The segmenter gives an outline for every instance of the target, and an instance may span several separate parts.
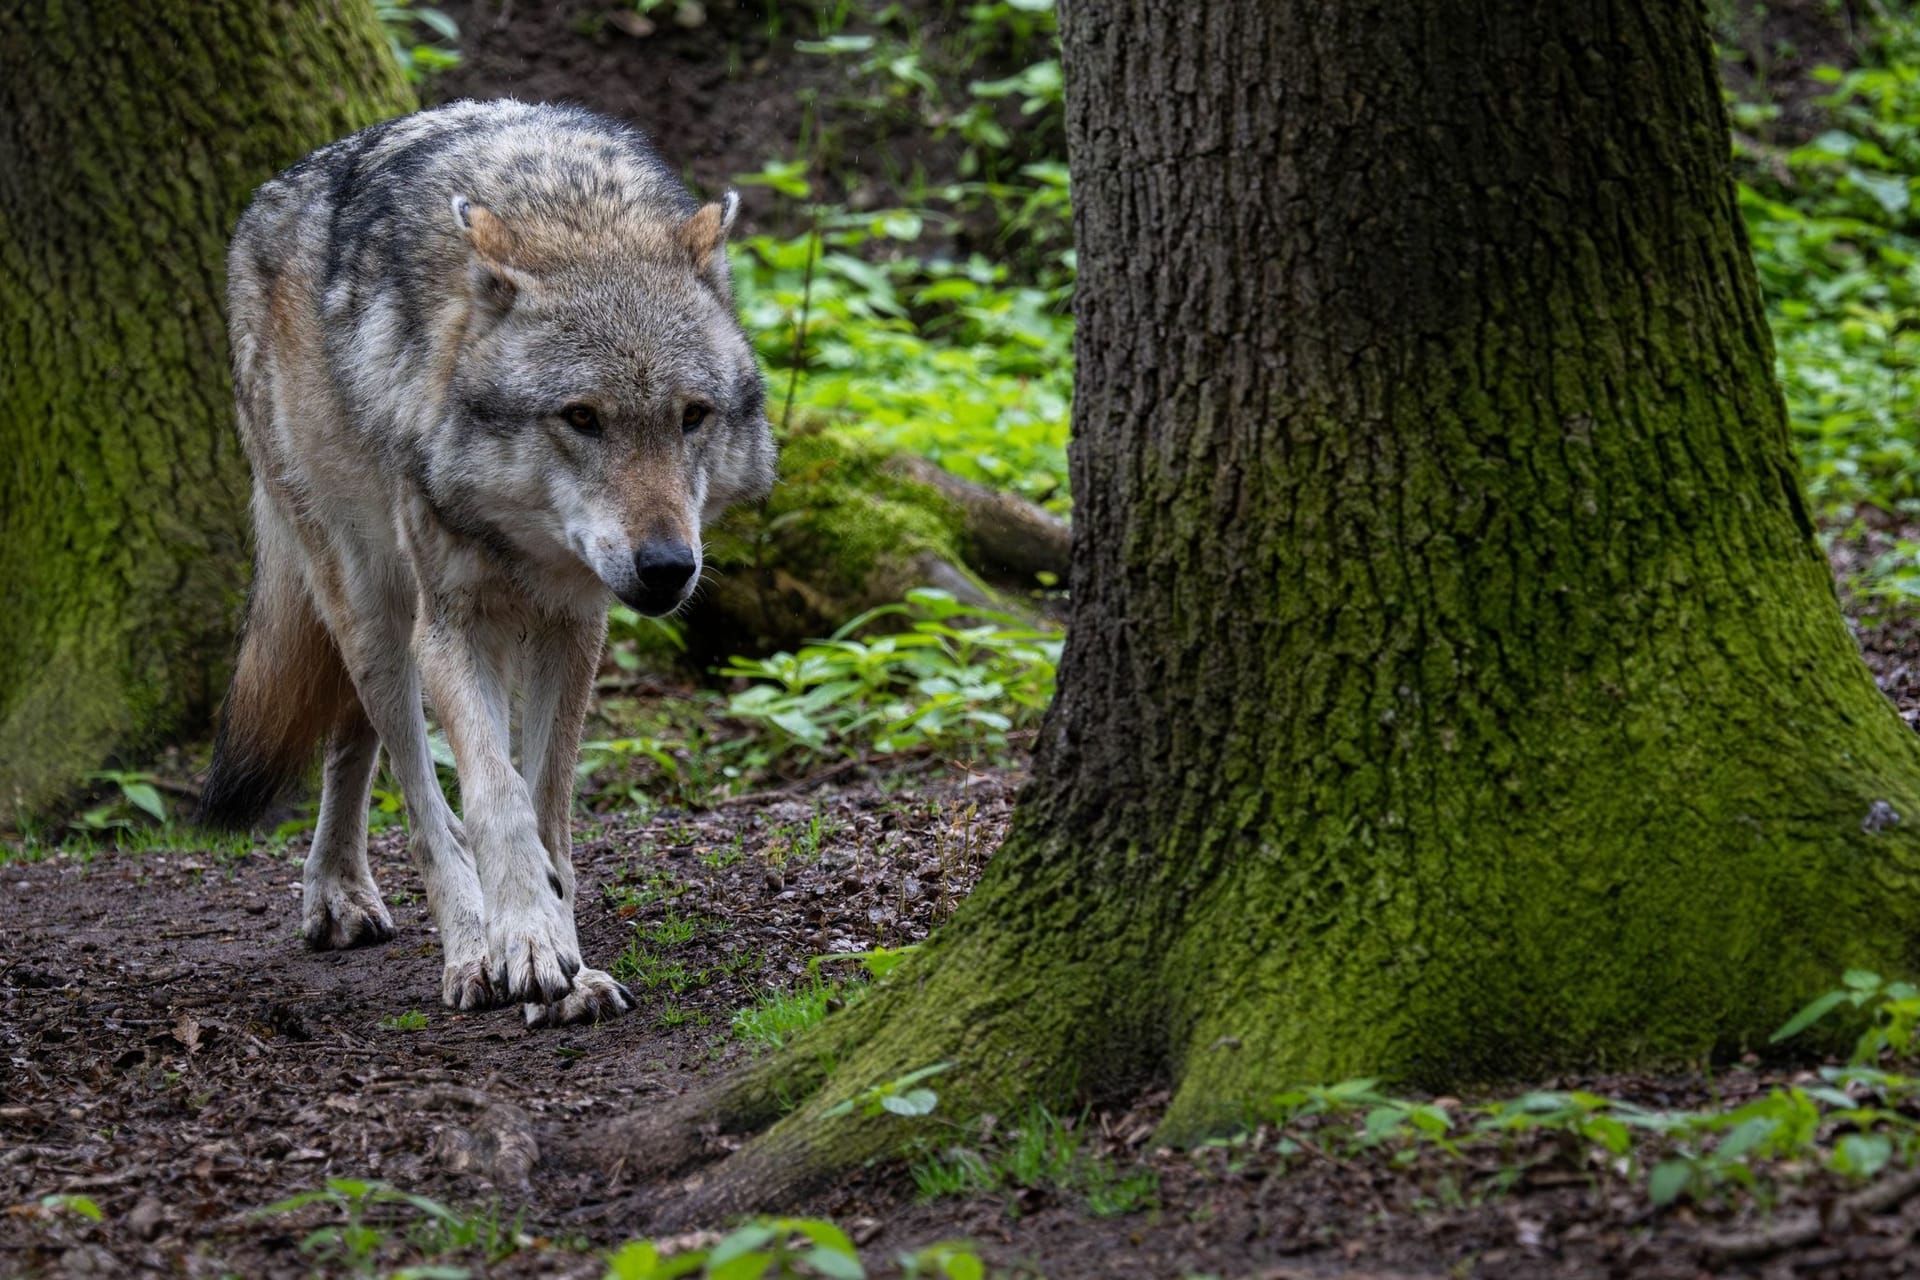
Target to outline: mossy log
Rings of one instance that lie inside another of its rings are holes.
[[[965,481],[916,456],[898,454],[846,430],[808,423],[783,440],[779,480],[769,501],[759,508],[735,512],[709,533],[705,581],[685,620],[689,649],[697,660],[789,649],[828,634],[867,609],[894,601],[915,587],[939,587],[980,606],[1044,613],[1043,587],[1065,581],[1069,558],[1068,522],[1024,499]]]

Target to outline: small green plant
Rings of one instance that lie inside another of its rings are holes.
[[[756,1218],[739,1226],[712,1245],[668,1253],[652,1241],[640,1240],[627,1243],[609,1257],[605,1280],[677,1280],[681,1277],[703,1277],[707,1280],[800,1280],[809,1276],[827,1280],[863,1280],[867,1269],[850,1237],[832,1222],[820,1218]],[[896,1255],[895,1262],[905,1280],[984,1280],[986,1269],[972,1245],[946,1240]]]
[[[1904,1055],[1913,1051],[1916,1031],[1920,1026],[1920,989],[1905,981],[1888,982],[1869,970],[1849,970],[1843,975],[1842,986],[1815,998],[1772,1035],[1771,1042],[1777,1043],[1800,1034],[1844,1006],[1867,1011],[1870,1021],[1856,1042],[1851,1061],[1856,1067],[1877,1063],[1886,1055]]]
[[[409,1032],[424,1030],[428,1024],[427,1016],[418,1009],[380,1019],[378,1024],[381,1029]]]
[[[1123,1171],[1083,1150],[1079,1125],[1056,1115],[1043,1105],[1034,1104],[1011,1132],[1011,1136],[978,1146],[956,1145],[926,1153],[912,1163],[909,1171],[923,1199],[996,1193],[1021,1188],[1045,1190],[1077,1199],[1088,1214],[1097,1217],[1119,1216],[1151,1206],[1160,1194],[1158,1176],[1150,1170]]]
[[[857,756],[867,751],[890,753],[923,746],[1005,748],[1009,730],[1038,721],[1051,697],[1062,637],[1010,615],[965,606],[948,593],[930,589],[911,592],[904,604],[881,606],[854,619],[827,640],[764,659],[735,659],[719,674],[754,681],[729,701],[727,715],[764,726],[792,750]],[[855,638],[882,619],[906,621],[908,630]]]
[[[97,1223],[104,1221],[104,1213],[96,1202],[89,1197],[79,1194],[53,1194],[42,1197],[38,1202],[38,1210],[44,1214],[70,1214]]]
[[[953,1063],[941,1062],[908,1072],[892,1080],[868,1086],[852,1098],[846,1099],[822,1113],[825,1118],[835,1118],[852,1114],[857,1110],[867,1118],[888,1114],[911,1118],[932,1115],[938,1104],[938,1094],[930,1088],[921,1087],[920,1082],[951,1069]]]
[[[391,52],[409,83],[418,85],[429,77],[459,65],[462,57],[458,49],[459,29],[454,20],[439,9],[426,6],[376,4],[375,11],[385,31]],[[420,39],[420,27],[428,33],[427,39]],[[444,41],[445,45],[432,43],[434,38]]]
[[[378,1181],[329,1178],[321,1189],[300,1193],[254,1211],[258,1217],[294,1214],[320,1205],[338,1215],[338,1220],[321,1224],[302,1239],[299,1248],[337,1272],[368,1276],[381,1273],[380,1258],[393,1242],[387,1220],[375,1221],[376,1211],[394,1207],[411,1210],[416,1224],[423,1222],[437,1224],[425,1238],[444,1240],[463,1240],[477,1233],[473,1220],[428,1197],[405,1192]],[[462,1280],[469,1274],[465,1269],[452,1267],[414,1267],[407,1272],[418,1280]]]
[[[155,823],[167,824],[169,815],[165,800],[154,784],[155,774],[107,769],[84,775],[87,781],[112,785],[116,794],[113,800],[81,812],[73,820],[76,825],[92,831],[102,831],[135,826],[134,813],[144,814]]]
[[[817,1276],[830,1280],[861,1280],[867,1274],[850,1236],[829,1221],[810,1218],[760,1218],[738,1227],[709,1248],[696,1248],[665,1256],[653,1241],[631,1241],[608,1258],[607,1280],[672,1280],[676,1277],[698,1276],[719,1280],[769,1280]]]

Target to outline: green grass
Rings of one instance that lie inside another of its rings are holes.
[[[910,1173],[919,1194],[925,1199],[1000,1193],[1016,1189],[1046,1190],[1075,1201],[1091,1217],[1111,1217],[1137,1212],[1156,1204],[1159,1191],[1158,1176],[1150,1170],[1125,1171],[1083,1150],[1080,1126],[1035,1103],[1003,1139],[979,1146],[954,1146],[929,1153],[911,1164]]]
[[[791,991],[772,988],[762,991],[753,1005],[734,1013],[731,1026],[736,1038],[756,1050],[780,1048],[798,1034],[818,1024],[830,1011],[858,1003],[868,993],[869,983],[856,975],[839,980],[826,977],[826,965],[856,964],[868,980],[881,981],[917,948],[917,944],[895,948],[876,947],[866,951],[815,956],[807,963],[805,980]]]
[[[754,1004],[735,1013],[730,1024],[736,1038],[756,1051],[779,1049],[797,1035],[822,1021],[833,1006],[858,1003],[865,993],[865,985],[855,985],[845,991],[840,984],[829,983],[816,972],[809,975],[808,980],[791,991],[765,990],[757,997]]]

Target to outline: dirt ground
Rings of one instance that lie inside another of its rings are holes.
[[[428,1256],[491,1276],[601,1275],[597,1251],[644,1233],[661,1188],[632,1186],[575,1157],[600,1119],[650,1105],[742,1060],[729,1018],[761,989],[801,984],[813,956],[914,942],[954,908],[1005,829],[1020,774],[927,764],[901,775],[867,777],[581,835],[581,927],[589,959],[610,964],[638,937],[661,938],[631,977],[641,1010],[604,1026],[529,1031],[515,1010],[458,1015],[438,1005],[436,944],[398,834],[376,837],[373,858],[400,931],[391,944],[347,953],[310,953],[296,939],[300,842],[227,860],[196,853],[61,858],[0,868],[0,1205],[0,1275],[290,1276],[344,1272],[299,1245],[311,1230],[341,1221],[327,1205],[262,1216],[261,1208],[339,1177],[380,1180],[504,1224],[494,1247],[427,1242],[419,1215],[387,1206],[373,1216],[387,1228],[367,1275]],[[1153,1172],[1159,1191],[1137,1212],[1096,1218],[1076,1193],[1037,1189],[921,1203],[900,1167],[866,1170],[799,1207],[845,1224],[876,1260],[934,1240],[968,1238],[1001,1274],[1052,1277],[1497,1277],[1890,1276],[1920,1273],[1920,1200],[1746,1265],[1715,1265],[1712,1240],[1830,1209],[1840,1189],[1816,1177],[1786,1191],[1768,1219],[1750,1207],[1650,1209],[1642,1183],[1545,1137],[1464,1161],[1431,1153],[1403,1169],[1381,1159],[1279,1157],[1271,1136],[1187,1153],[1150,1149],[1147,1139],[1161,1098],[1151,1093],[1085,1116],[1086,1147],[1122,1173]],[[1718,1076],[1537,1082],[1543,1087],[1584,1087],[1658,1108],[1741,1101],[1786,1078],[1739,1066]],[[471,1157],[496,1103],[521,1108],[539,1153],[524,1186]],[[103,1220],[36,1207],[60,1195],[91,1198]]]

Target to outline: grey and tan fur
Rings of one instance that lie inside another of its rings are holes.
[[[604,1017],[632,1008],[632,996],[608,974],[584,965],[576,935],[569,816],[578,739],[603,641],[609,593],[651,615],[679,607],[699,579],[702,522],[770,487],[774,455],[761,378],[733,310],[724,244],[736,201],[699,206],[637,132],[580,110],[506,102],[460,103],[383,123],[325,148],[261,187],[230,248],[230,317],[240,430],[253,470],[257,571],[202,815],[224,826],[253,822],[325,741],[321,811],[304,872],[304,938],[315,947],[343,947],[390,938],[393,927],[366,860],[366,801],[381,746],[408,802],[412,852],[444,947],[443,1000],[458,1009],[521,1001],[532,1024]],[[434,706],[456,756],[463,813],[457,819],[441,794],[428,748],[422,691]]]

